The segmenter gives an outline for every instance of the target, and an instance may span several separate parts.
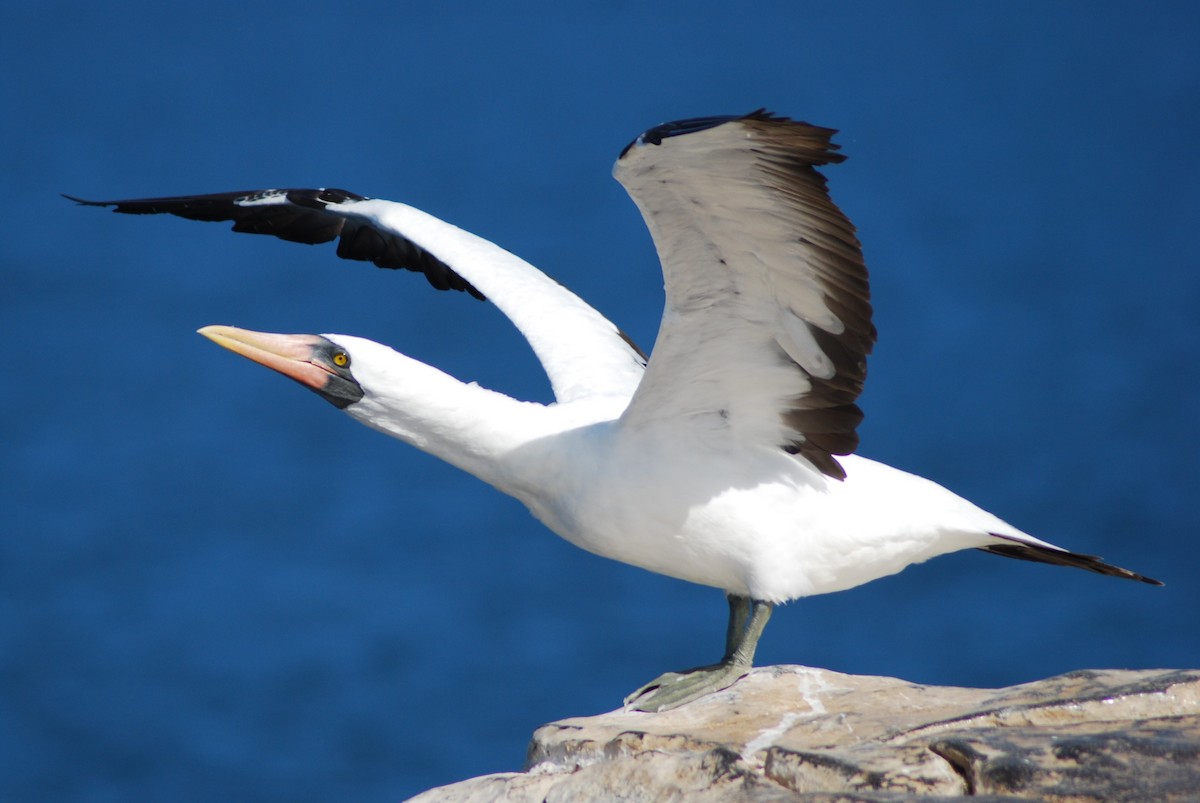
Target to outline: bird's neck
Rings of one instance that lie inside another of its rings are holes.
[[[373,356],[369,370],[361,371],[356,365],[355,372],[365,392],[363,399],[346,408],[346,412],[364,424],[397,438],[474,475],[494,486],[507,490],[522,478],[510,476],[516,469],[511,458],[518,449],[546,434],[546,408],[539,404],[519,401],[500,393],[460,381],[435,368],[381,346],[387,353]]]

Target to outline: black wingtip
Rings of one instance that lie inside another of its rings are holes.
[[[102,201],[95,201],[84,199],[61,192],[60,196],[81,205],[88,206],[97,206],[104,207],[113,205],[116,202]]]
[[[210,222],[231,221],[235,232],[275,236],[282,240],[307,244],[318,244],[338,240],[337,255],[342,258],[370,262],[381,268],[408,270],[423,273],[435,289],[463,291],[476,299],[486,301],[486,296],[433,254],[400,233],[375,226],[368,222],[352,221],[327,211],[329,206],[369,200],[366,196],[336,188],[312,189],[267,189],[184,196],[94,201],[63,194],[64,198],[85,206],[112,207],[114,212],[129,214],[170,214],[187,219]]]

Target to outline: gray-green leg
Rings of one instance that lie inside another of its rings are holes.
[[[751,612],[751,601],[749,597],[727,594],[727,601],[729,605],[729,619],[727,627],[725,651],[722,658],[722,663],[731,660],[739,644],[743,640],[747,622]]]
[[[728,594],[730,612],[725,653],[720,663],[678,672],[668,672],[638,689],[625,699],[625,704],[638,711],[657,712],[673,709],[713,692],[727,688],[750,671],[758,641],[773,609],[770,603],[743,596]]]

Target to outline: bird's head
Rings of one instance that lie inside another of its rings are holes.
[[[198,332],[223,347],[286,376],[313,391],[361,423],[417,447],[499,485],[503,477],[492,473],[499,454],[512,449],[514,431],[519,442],[526,429],[513,426],[514,415],[524,413],[530,406],[470,383],[465,383],[379,343],[363,338],[338,334],[312,335],[287,335],[257,332],[225,326],[206,326]]]
[[[227,326],[214,326],[200,328],[199,333],[221,346],[274,370],[312,390],[340,409],[344,409],[364,398],[364,390],[352,372],[354,359],[350,352],[357,338],[332,337],[345,342],[337,342],[329,336],[313,335],[288,335],[256,332]]]

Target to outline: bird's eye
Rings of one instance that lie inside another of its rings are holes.
[[[332,357],[332,362],[339,367],[346,367],[349,365],[350,361],[349,355],[344,351],[339,350],[334,353]]]

